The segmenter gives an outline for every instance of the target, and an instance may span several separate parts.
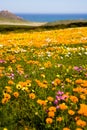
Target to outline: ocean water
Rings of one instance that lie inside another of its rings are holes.
[[[87,20],[87,14],[15,14],[18,16],[26,20],[36,22],[50,22],[62,20]]]

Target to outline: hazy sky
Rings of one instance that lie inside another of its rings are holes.
[[[15,13],[87,13],[87,0],[0,0],[0,11],[3,10],[8,10]]]

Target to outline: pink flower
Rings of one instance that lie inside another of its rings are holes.
[[[4,63],[5,61],[1,59],[0,58],[0,63]]]

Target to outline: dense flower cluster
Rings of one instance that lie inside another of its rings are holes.
[[[55,30],[50,30],[23,32],[16,32],[18,33],[10,32],[7,34],[3,33],[2,35],[0,32],[0,129],[8,130],[21,129],[28,130],[34,127],[34,130],[38,129],[39,130],[86,130],[87,128],[87,27],[83,27],[81,28],[75,28]]]

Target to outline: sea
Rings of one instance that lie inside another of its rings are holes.
[[[33,22],[51,22],[65,20],[87,20],[87,14],[24,14],[20,13],[22,14],[17,13],[16,15],[26,20]]]

